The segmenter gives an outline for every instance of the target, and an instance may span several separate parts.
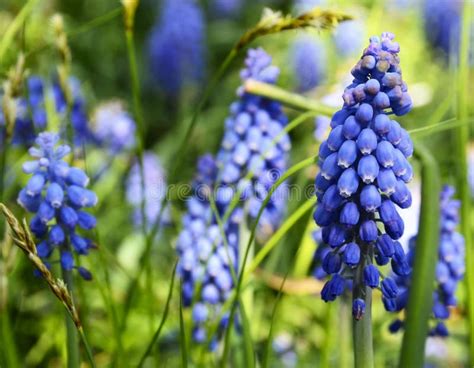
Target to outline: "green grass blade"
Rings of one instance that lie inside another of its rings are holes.
[[[294,108],[299,109],[312,111],[316,113],[328,116],[331,116],[338,110],[322,104],[312,99],[310,99],[299,94],[293,93],[274,85],[250,79],[246,81],[244,87],[246,92],[256,95],[262,96],[277,101]]]
[[[187,343],[185,326],[184,322],[183,313],[183,308],[182,293],[180,293],[179,318],[180,316],[180,339],[182,366],[182,367],[186,368],[188,365],[188,351],[187,347],[188,347]],[[182,286],[180,282],[180,291],[182,288]]]
[[[172,273],[171,277],[171,281],[166,302],[161,321],[156,331],[148,345],[137,366],[138,368],[143,367],[146,359],[153,349],[159,338],[163,327],[167,319],[168,314],[174,286],[175,277],[177,266],[177,262],[175,262]]]
[[[0,62],[5,59],[5,55],[11,44],[16,34],[21,28],[26,19],[31,12],[35,4],[39,0],[29,0],[23,7],[22,9],[11,23],[6,31],[2,36],[0,42]]]
[[[274,325],[276,320],[277,310],[283,295],[283,288],[289,274],[289,269],[286,274],[281,283],[278,293],[277,298],[274,304],[272,314],[270,327],[269,332],[267,339],[265,343],[263,360],[262,364],[262,368],[268,368],[269,366],[271,355],[273,335],[274,329]]]
[[[440,183],[437,163],[429,151],[419,143],[417,143],[415,153],[422,165],[422,176],[421,203],[419,232],[417,238],[416,249],[409,296],[406,313],[405,333],[403,337],[402,347],[399,367],[423,367],[425,344],[428,331],[428,320],[431,314],[432,306],[432,297],[439,240],[439,203]]]

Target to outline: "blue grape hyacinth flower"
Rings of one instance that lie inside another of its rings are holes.
[[[301,92],[306,92],[318,86],[326,76],[326,50],[323,42],[317,38],[307,35],[299,37],[295,40],[291,49],[291,53],[293,73],[295,76],[297,84],[297,89]]]
[[[143,168],[144,180],[143,184],[144,192],[143,192],[140,166],[138,162],[134,163],[129,173],[126,184],[126,198],[128,202],[133,208],[133,219],[135,226],[140,227],[143,223],[141,208],[144,201],[145,223],[147,228],[151,229],[158,220],[159,215],[161,211],[161,206],[167,192],[167,188],[165,172],[161,162],[157,155],[151,152],[145,152],[143,158]],[[161,218],[161,223],[166,224],[170,222],[171,216],[167,205],[163,210]]]
[[[402,79],[398,56],[399,46],[394,40],[394,35],[387,32],[380,37],[371,37],[369,45],[352,71],[353,81],[343,92],[343,108],[334,114],[331,121],[331,131],[326,141],[321,144],[319,152],[319,172],[315,180],[317,203],[313,218],[322,231],[322,241],[332,249],[326,255],[322,264],[324,271],[332,277],[325,285],[321,293],[324,301],[332,301],[344,292],[346,280],[353,280],[354,317],[360,319],[365,309],[362,305],[368,288],[377,288],[380,284],[380,272],[374,263],[384,265],[390,262],[395,274],[403,276],[409,273],[408,260],[398,240],[404,232],[404,224],[396,208],[408,208],[411,204],[411,195],[406,183],[412,179],[413,171],[407,159],[413,152],[413,144],[407,132],[392,116],[400,116],[410,111],[412,103],[405,84]],[[382,282],[382,292],[397,293],[391,287],[391,283],[386,276]]]
[[[353,20],[343,22],[337,26],[334,32],[333,36],[334,42],[338,55],[345,58],[357,54],[362,47],[365,39],[365,28],[363,23],[359,21]]]
[[[426,36],[429,42],[432,46],[441,50],[448,56],[458,54],[460,42],[461,20],[461,15],[463,4],[463,0],[452,0],[448,1],[442,0],[425,0],[423,8],[424,22]]]
[[[83,170],[69,165],[63,158],[70,153],[70,147],[66,145],[58,145],[59,137],[56,133],[44,132],[39,134],[35,141],[36,146],[30,148],[29,153],[35,160],[23,163],[23,172],[32,175],[25,187],[19,192],[18,203],[29,212],[35,214],[30,222],[30,229],[38,240],[37,249],[39,258],[49,259],[56,248],[59,253],[59,261],[63,269],[68,270],[76,269],[84,279],[90,280],[92,276],[89,271],[82,267],[77,266],[72,251],[78,255],[87,255],[91,249],[95,248],[94,242],[83,234],[96,226],[96,220],[94,216],[84,210],[93,207],[97,204],[97,195],[87,188],[89,179]]]
[[[210,155],[204,155],[199,159],[197,174],[193,184],[193,194],[187,201],[187,212],[183,218],[183,228],[178,238],[177,245],[179,260],[177,269],[182,281],[182,288],[183,304],[187,307],[192,306],[192,316],[194,324],[193,333],[193,339],[198,343],[211,342],[210,349],[214,348],[228,323],[229,315],[225,314],[219,322],[217,318],[223,303],[227,300],[234,286],[234,278],[237,272],[238,262],[239,225],[242,220],[242,210],[238,208],[234,211],[224,229],[220,229],[210,204],[210,196],[215,194],[214,189],[218,169],[214,158]],[[212,323],[219,323],[217,336],[208,336],[208,330]]]
[[[205,29],[204,16],[198,3],[193,0],[164,0],[159,18],[151,33],[149,41],[149,56],[151,72],[157,82],[160,89],[170,96],[177,97],[186,84],[200,82],[204,76],[205,62]]]
[[[217,163],[219,168],[218,181],[217,205],[221,208],[227,208],[235,193],[240,193],[241,199],[252,220],[256,218],[264,200],[272,187],[286,169],[288,164],[288,152],[291,147],[289,135],[283,130],[287,123],[287,118],[282,109],[281,104],[270,99],[246,93],[242,85],[237,92],[239,100],[231,104],[230,114],[225,123],[225,132],[217,158]],[[283,184],[277,188],[263,212],[257,227],[257,240],[263,242],[273,233],[280,224],[285,212],[287,196],[287,186]],[[240,72],[243,83],[250,78],[267,83],[275,84],[279,74],[279,69],[271,64],[273,60],[262,48],[249,50],[245,62],[245,68]]]
[[[464,275],[466,266],[465,261],[465,251],[464,238],[456,229],[459,223],[459,215],[460,201],[453,199],[455,192],[454,188],[450,186],[445,186],[440,194],[440,242],[438,248],[438,262],[436,266],[436,276],[435,274],[436,287],[433,293],[433,303],[432,312],[433,322],[429,332],[430,336],[435,336],[446,337],[448,334],[448,330],[443,321],[447,320],[450,315],[450,308],[457,305],[455,294],[458,285]],[[399,296],[394,296],[392,300],[385,300],[384,304],[389,311],[400,311],[406,308],[410,289],[411,279],[411,275],[395,277],[396,285],[401,292]],[[411,266],[416,253],[416,236],[410,240],[410,249],[408,254],[408,258]],[[390,326],[390,331],[395,332],[403,327],[403,320],[397,319]],[[386,295],[384,298],[389,299]]]
[[[136,126],[135,122],[127,111],[126,111],[121,103],[117,101],[113,101],[100,105],[96,111],[93,118],[93,126],[92,131],[95,141],[102,146],[107,148],[112,155],[117,154],[123,151],[129,150],[133,148],[135,144],[135,134]]]

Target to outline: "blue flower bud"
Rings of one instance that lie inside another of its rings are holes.
[[[75,234],[72,234],[70,238],[72,243],[73,247],[78,254],[87,254],[90,247],[90,244],[87,239],[84,238]]]
[[[376,79],[369,79],[365,84],[365,91],[370,94],[372,95],[376,95],[380,90],[380,84],[378,80]]]
[[[246,112],[240,112],[236,117],[234,123],[234,130],[240,135],[244,134],[246,132],[250,125],[252,120],[251,115]]]
[[[218,290],[216,286],[212,284],[208,284],[203,287],[202,294],[202,298],[204,302],[211,304],[216,304],[218,303],[220,299],[220,295]]]
[[[206,322],[209,312],[207,306],[203,303],[199,303],[199,302],[194,305],[192,313],[192,317],[195,323],[202,323]]]
[[[377,188],[373,185],[367,185],[361,190],[360,197],[360,204],[366,212],[375,212],[381,204],[381,196]]]
[[[356,243],[352,242],[348,244],[347,245],[343,254],[343,260],[348,266],[353,267],[357,266],[360,260],[360,249],[359,247]]]
[[[390,107],[390,102],[389,97],[386,93],[382,92],[378,92],[376,96],[374,98],[373,102],[376,108],[382,110],[387,108]]]
[[[328,137],[326,143],[327,141],[328,148],[333,151],[337,151],[341,146],[345,139],[343,133],[343,125],[339,125],[334,128],[333,128]]]
[[[438,322],[433,330],[433,336],[445,337],[449,336],[449,332],[446,326],[443,322]]]
[[[404,229],[404,224],[393,203],[389,200],[384,200],[381,205],[379,209],[380,218],[384,224],[387,234],[393,239],[399,239],[403,235]]]
[[[402,139],[402,129],[400,125],[397,121],[391,119],[390,124],[390,128],[388,134],[387,132],[387,137],[388,141],[394,145],[396,145],[400,143]]]
[[[379,165],[375,157],[371,155],[369,155],[361,158],[358,164],[357,172],[359,176],[365,184],[369,184],[373,182],[377,177],[379,173]]]
[[[398,287],[396,283],[392,278],[388,277],[386,277],[381,283],[381,288],[383,295],[387,298],[392,299],[397,297],[398,293]]]
[[[91,191],[75,185],[72,185],[67,188],[67,192],[69,200],[72,204],[80,208],[83,207],[94,207],[97,203],[97,197],[95,193]]]
[[[48,229],[47,225],[41,220],[39,216],[35,216],[31,219],[30,224],[30,228],[32,232],[36,237],[41,238],[47,233]]]
[[[55,210],[54,209],[48,202],[44,201],[40,204],[37,214],[37,215],[43,223],[47,223],[51,220],[52,220],[55,214]]]
[[[26,186],[26,194],[30,196],[34,196],[41,193],[42,190],[46,182],[43,174],[34,174],[29,180]]]
[[[345,285],[345,281],[343,277],[338,274],[334,274],[330,280],[325,284],[321,292],[322,299],[326,302],[331,301],[333,301],[339,296],[343,293]]]
[[[365,88],[365,84],[363,84],[361,83],[354,88],[353,93],[353,94],[355,101],[360,103],[366,99]]]
[[[359,178],[356,172],[353,168],[348,168],[342,173],[338,180],[337,185],[339,193],[342,197],[348,198],[357,191],[359,184]]]
[[[412,156],[413,152],[413,143],[409,135],[405,129],[402,129],[402,137],[400,141],[397,146],[397,147],[403,154],[407,158]]]
[[[85,187],[89,184],[89,179],[82,169],[78,169],[80,168],[71,167],[68,172],[67,176],[67,180],[69,184],[76,185],[81,187]]]
[[[76,225],[78,221],[78,217],[75,210],[70,207],[66,206],[62,206],[59,211],[59,218],[62,224],[63,224],[69,228],[69,229],[73,229]]]
[[[374,129],[376,133],[382,136],[385,135],[389,132],[391,123],[389,117],[385,114],[379,114],[375,117],[374,122]]]
[[[377,148],[377,137],[373,130],[369,128],[364,128],[360,133],[358,137],[356,142],[358,148],[363,155],[368,155]]]
[[[410,111],[412,107],[413,103],[410,95],[406,92],[404,92],[401,98],[397,103],[393,104],[392,109],[395,114],[395,115],[400,116],[404,115]]]
[[[347,235],[346,230],[341,225],[337,224],[330,225],[330,229],[327,243],[332,247],[337,247],[343,245],[346,240]]]
[[[64,243],[65,239],[65,234],[61,226],[59,225],[55,225],[51,227],[49,234],[49,240],[51,244],[56,245],[60,245]]]
[[[389,312],[393,312],[397,311],[397,303],[396,299],[388,298],[384,295],[382,298],[382,301],[386,310]]]
[[[338,165],[337,163],[338,153],[334,152],[324,160],[324,162],[321,168],[321,172],[322,176],[328,180],[332,179],[334,177],[338,176],[342,170],[341,169]]]
[[[397,179],[395,189],[393,193],[390,198],[394,202],[401,208],[407,208],[411,206],[412,200],[411,192],[409,190],[407,186],[403,181]]]
[[[357,205],[353,202],[347,202],[342,208],[339,219],[341,224],[349,226],[353,226],[357,224],[359,222],[360,214]]]
[[[318,173],[315,180],[315,191],[318,197],[322,195],[332,184],[334,184],[333,180],[328,180],[323,177],[321,173]]]
[[[335,113],[332,117],[331,122],[330,124],[331,128],[335,128],[336,126],[341,125],[345,122],[348,117],[352,116],[352,110],[350,109],[343,108]]]
[[[383,194],[389,195],[393,194],[396,190],[397,186],[397,180],[392,170],[390,169],[381,169],[377,177],[377,185],[380,190]]]
[[[330,155],[333,153],[328,147],[327,141],[324,141],[319,147],[319,151],[318,158],[323,161]]]
[[[343,134],[346,139],[352,139],[357,138],[362,128],[353,115],[350,115],[345,121],[343,127]]]
[[[83,279],[87,281],[91,281],[92,279],[92,275],[90,271],[85,268],[81,266],[77,268],[77,269],[80,275]]]
[[[342,263],[341,258],[341,257],[338,253],[330,252],[324,257],[323,261],[322,266],[324,270],[327,274],[332,274],[337,273],[340,271]]]
[[[262,137],[262,133],[260,129],[259,128],[255,126],[251,126],[248,130],[246,136],[246,143],[249,149],[253,151],[258,151],[260,146]]]
[[[62,268],[69,271],[73,269],[74,265],[74,259],[71,253],[67,251],[63,251],[62,253],[61,251],[60,261]]]
[[[395,333],[399,331],[403,326],[403,322],[399,319],[397,319],[389,325],[389,330],[391,333]]]
[[[394,245],[395,243],[387,234],[383,234],[378,237],[376,244],[376,246],[379,252],[386,257],[392,257],[395,252],[395,248]]]
[[[342,205],[344,198],[340,196],[339,191],[336,185],[331,185],[326,191],[322,199],[322,204],[325,209],[332,212],[336,210]]]
[[[399,262],[394,259],[392,259],[391,264],[392,269],[396,275],[401,276],[401,277],[410,275],[411,270],[409,265],[406,260]]]
[[[385,74],[381,81],[383,86],[391,89],[392,88],[398,85],[401,85],[401,77],[399,73],[391,72]]]
[[[41,258],[45,258],[49,257],[53,249],[52,248],[49,243],[45,241],[41,241],[36,247],[38,256]]]
[[[352,140],[346,140],[342,145],[339,150],[338,153],[338,161],[337,163],[339,167],[343,168],[347,168],[353,164],[356,161],[357,157],[357,148],[356,143]]]
[[[77,211],[78,220],[78,224],[82,229],[89,230],[95,228],[96,224],[96,218],[92,215],[86,212],[82,211]]]
[[[358,122],[365,123],[365,124],[371,121],[373,116],[373,109],[371,105],[366,103],[364,103],[359,106],[355,115],[355,116]]]
[[[382,266],[387,264],[390,262],[390,258],[385,256],[379,252],[377,250],[374,257],[377,264],[378,265]]]
[[[326,210],[323,206],[317,206],[317,207],[313,215],[313,217],[317,225],[323,227],[323,226],[327,226],[331,224],[335,216],[335,212]]]
[[[362,319],[362,318],[365,313],[366,305],[365,306],[365,301],[359,298],[357,298],[353,300],[352,309],[352,314],[355,319],[358,320]]]
[[[26,193],[26,189],[22,189],[19,193],[17,201],[20,205],[28,211],[31,212],[37,212],[42,201],[42,199],[41,195],[39,195],[31,196]]]
[[[372,264],[369,264],[364,267],[363,275],[364,277],[364,281],[365,285],[370,287],[373,288],[378,287],[379,283],[379,272],[377,268],[377,267]]]
[[[53,208],[60,208],[63,203],[64,198],[64,194],[63,190],[59,184],[54,182],[49,185],[49,186],[46,193],[46,201],[48,201]]]
[[[370,220],[366,220],[362,222],[362,223],[359,230],[359,235],[362,241],[369,243],[370,243],[376,240],[378,235],[378,230],[376,225],[374,221]]]
[[[442,303],[438,301],[436,301],[433,306],[433,314],[435,318],[442,319],[447,319],[449,316],[449,309]]]
[[[235,148],[232,156],[233,160],[237,165],[242,166],[246,163],[250,156],[250,151],[246,144],[246,143],[241,141],[237,144]]]
[[[378,161],[383,167],[388,168],[392,167],[394,164],[394,149],[392,145],[392,144],[387,141],[382,141],[378,143],[376,151],[376,157]]]

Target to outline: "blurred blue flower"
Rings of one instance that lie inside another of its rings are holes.
[[[413,145],[407,132],[396,121],[389,118],[389,114],[404,115],[411,109],[411,100],[407,92],[406,84],[402,81],[398,55],[399,47],[391,33],[383,33],[381,37],[372,37],[360,60],[352,71],[353,81],[343,93],[344,106],[332,116],[330,136],[320,145],[319,156],[320,171],[315,180],[317,204],[313,219],[321,227],[322,242],[331,248],[323,260],[323,270],[332,277],[325,285],[322,292],[323,301],[331,301],[341,294],[345,287],[345,279],[354,279],[355,272],[362,271],[364,284],[354,284],[354,300],[362,297],[366,287],[377,288],[380,280],[379,271],[368,256],[374,254],[377,265],[384,265],[390,261],[395,273],[403,276],[409,272],[408,262],[398,239],[403,235],[404,224],[395,206],[406,208],[411,205],[411,195],[406,184],[412,177],[412,169],[407,159],[413,153]],[[354,318],[362,318],[364,308],[360,305],[354,305]],[[380,229],[375,221],[383,225]]]
[[[325,140],[327,133],[329,129],[331,120],[328,116],[318,115],[315,119],[315,123],[314,138],[319,142],[321,142]]]
[[[365,39],[365,28],[363,23],[359,21],[354,20],[350,20],[341,23],[337,26],[334,32],[333,37],[336,49],[338,55],[345,58],[351,56],[360,52],[360,50],[363,46]]]
[[[205,63],[205,29],[204,16],[198,3],[193,0],[165,0],[162,5],[161,13],[151,33],[149,41],[149,55],[151,71],[158,84],[159,88],[169,95],[177,97],[187,84],[201,81],[204,75]]]
[[[326,76],[326,51],[323,41],[308,35],[297,37],[292,47],[291,51],[293,74],[295,75],[297,82],[298,90],[302,92],[308,91],[319,85]]]
[[[68,106],[65,94],[61,86],[58,81],[55,81],[52,86],[52,94],[54,99],[56,111],[61,115],[62,119],[68,118],[68,113],[73,130],[74,138],[74,145],[79,146],[79,147],[87,143],[94,143],[94,139],[89,126],[84,95],[82,94],[80,82],[76,77],[70,77],[68,83],[72,99],[72,103],[70,107],[70,111],[68,111]],[[69,128],[65,127],[66,131]]]
[[[144,200],[145,219],[147,228],[151,229],[158,219],[160,212],[162,202],[166,195],[167,189],[166,178],[165,173],[160,160],[153,152],[145,152],[143,158],[143,166],[144,180],[143,184],[144,194],[142,190],[142,183],[140,166],[138,162],[134,163],[127,178],[126,187],[126,197],[128,202],[133,208],[133,219],[136,226],[138,227],[142,225],[142,217],[141,208]],[[161,218],[161,222],[166,224],[170,222],[171,218],[168,205],[163,211]]]
[[[448,331],[443,321],[449,318],[450,314],[449,308],[455,306],[457,303],[455,296],[457,286],[464,276],[466,266],[465,261],[465,251],[464,238],[456,229],[459,223],[459,210],[461,202],[452,198],[455,193],[454,187],[449,186],[445,186],[440,194],[440,241],[438,249],[438,262],[436,266],[436,287],[433,293],[433,317],[435,321],[429,333],[432,336],[437,336],[444,337],[448,335]],[[394,306],[393,311],[399,311],[407,307],[407,297],[410,290],[411,280],[411,274],[403,276],[399,275],[395,279],[398,289],[401,291],[398,296],[392,296]],[[413,266],[413,261],[416,254],[416,236],[410,240],[410,249],[408,255],[410,266]],[[391,324],[391,331],[396,333],[403,325],[403,321],[397,320]],[[383,299],[390,299],[389,295],[384,295]]]
[[[212,155],[206,155],[199,158],[197,174],[193,183],[193,194],[187,201],[187,212],[183,218],[182,229],[177,241],[177,251],[179,256],[178,271],[182,281],[182,293],[184,306],[193,306],[193,311],[192,315],[194,324],[193,333],[193,339],[199,343],[211,342],[210,349],[214,348],[228,323],[228,315],[223,315],[221,321],[217,320],[222,305],[228,297],[234,286],[234,278],[237,272],[238,264],[238,244],[239,236],[238,227],[242,220],[242,212],[239,208],[230,216],[230,220],[220,229],[210,205],[210,196],[214,194],[214,187],[217,175],[217,167]],[[216,336],[208,336],[208,330],[210,323],[220,324]]]
[[[243,0],[213,0],[211,4],[212,9],[214,14],[215,14],[219,17],[235,17],[239,13],[241,9],[243,4]]]
[[[86,189],[89,179],[82,169],[70,166],[63,158],[70,153],[70,147],[66,145],[56,146],[60,138],[56,133],[44,132],[39,134],[35,141],[37,146],[29,148],[29,153],[35,160],[23,163],[23,172],[32,175],[25,187],[19,192],[18,203],[28,211],[35,214],[30,223],[30,229],[38,240],[37,249],[39,257],[44,259],[49,258],[56,248],[60,251],[60,262],[63,269],[70,270],[77,267],[71,252],[72,248],[78,256],[88,254],[89,250],[95,247],[92,241],[81,234],[76,230],[92,230],[96,224],[96,217],[83,210],[97,205],[97,197],[95,193]],[[90,279],[90,273],[81,267],[78,273],[86,279]]]
[[[133,148],[135,144],[135,134],[136,126],[134,121],[127,111],[124,108],[120,102],[115,101],[100,105],[96,111],[93,118],[93,131],[94,139],[101,145],[109,149],[112,154],[116,154],[125,150],[129,150]]]
[[[444,0],[425,0],[423,9],[425,32],[427,38],[432,46],[441,50],[447,55],[457,55],[459,50],[461,22],[461,13],[464,0],[452,0],[448,1]]]

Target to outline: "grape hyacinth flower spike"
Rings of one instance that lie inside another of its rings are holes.
[[[59,253],[59,261],[63,269],[69,271],[76,268],[80,275],[88,281],[92,278],[91,273],[83,267],[77,265],[73,252],[77,255],[87,255],[95,246],[89,238],[85,237],[83,233],[94,228],[96,224],[96,218],[84,209],[94,207],[97,203],[97,195],[90,190],[86,189],[89,179],[83,170],[69,165],[63,158],[70,153],[70,147],[66,145],[58,145],[59,137],[56,133],[42,132],[36,139],[36,146],[29,149],[30,154],[36,160],[23,163],[23,172],[32,175],[25,187],[19,192],[18,203],[28,211],[35,214],[30,223],[30,229],[38,241],[37,248],[38,256],[43,259],[50,258],[56,248]]]
[[[455,294],[458,285],[464,275],[466,266],[465,261],[465,251],[464,238],[456,229],[459,223],[459,215],[460,201],[452,199],[456,189],[450,186],[445,186],[440,194],[440,241],[438,249],[438,262],[436,266],[436,276],[435,274],[436,287],[433,293],[433,305],[432,310],[433,316],[433,322],[429,332],[430,336],[446,337],[449,331],[443,321],[447,320],[450,315],[450,308],[457,305]],[[389,309],[389,311],[400,311],[406,308],[411,281],[411,275],[397,276],[395,280],[400,293],[398,297],[389,302],[384,302],[385,305],[392,305],[394,309]],[[416,253],[416,236],[410,240],[410,249],[408,254],[408,258],[411,266]],[[403,320],[397,319],[390,326],[390,332],[397,332],[403,325]]]
[[[225,123],[225,132],[217,158],[217,163],[220,170],[218,175],[217,204],[219,208],[225,208],[229,205],[234,193],[240,192],[242,204],[252,220],[256,218],[264,200],[273,184],[277,181],[288,166],[288,152],[291,147],[289,135],[283,130],[287,123],[287,118],[280,103],[270,99],[246,93],[242,86],[238,88],[237,93],[239,99],[230,105],[230,114]],[[285,213],[287,196],[287,186],[283,184],[277,188],[271,197],[260,218],[257,228],[257,241],[262,243],[278,228]],[[248,78],[271,84],[275,84],[279,75],[279,69],[272,64],[272,58],[262,49],[249,49],[245,63],[245,68],[241,70],[241,78],[244,83]]]
[[[228,322],[228,315],[223,315],[222,320],[217,321],[222,306],[229,296],[234,286],[234,279],[232,273],[237,273],[238,259],[238,236],[239,224],[243,218],[241,209],[235,210],[224,229],[225,239],[212,211],[209,196],[214,194],[214,187],[217,174],[217,167],[214,158],[210,155],[203,155],[198,162],[198,170],[193,186],[193,195],[187,200],[187,212],[183,218],[183,229],[178,237],[177,250],[179,256],[178,271],[182,281],[182,289],[183,303],[186,308],[192,306],[192,315],[194,326],[192,335],[195,342],[200,343],[211,341],[210,350],[214,349]],[[208,327],[215,322],[220,323],[216,336],[208,336]]]
[[[412,103],[401,74],[398,43],[394,42],[394,35],[387,32],[378,37],[371,37],[369,45],[352,71],[353,81],[345,90],[343,96],[344,106],[332,116],[331,131],[326,141],[321,144],[319,154],[320,171],[315,180],[317,203],[313,218],[322,231],[322,241],[331,248],[322,263],[325,273],[332,275],[321,292],[324,301],[333,301],[344,292],[346,280],[353,280],[353,315],[357,320],[363,317],[368,288],[380,288],[384,296],[394,297],[398,292],[391,278],[382,276],[376,265],[384,265],[390,262],[394,273],[404,277],[409,271],[408,261],[402,247],[398,241],[404,230],[404,224],[396,208],[408,208],[411,204],[411,195],[406,183],[412,179],[412,168],[407,159],[413,152],[413,144],[407,132],[392,116],[404,115],[410,111]]]
[[[133,219],[134,223],[137,227],[142,226],[143,222],[141,210],[142,204],[144,200],[145,223],[148,230],[152,229],[154,225],[158,220],[159,215],[161,211],[161,206],[167,191],[166,180],[164,169],[158,156],[151,152],[144,152],[143,162],[144,184],[143,182],[144,194],[142,190],[141,170],[138,162],[134,163],[127,178],[126,187],[126,198],[128,202],[133,208]],[[166,224],[170,222],[171,216],[167,205],[163,210],[161,218],[161,223]]]

